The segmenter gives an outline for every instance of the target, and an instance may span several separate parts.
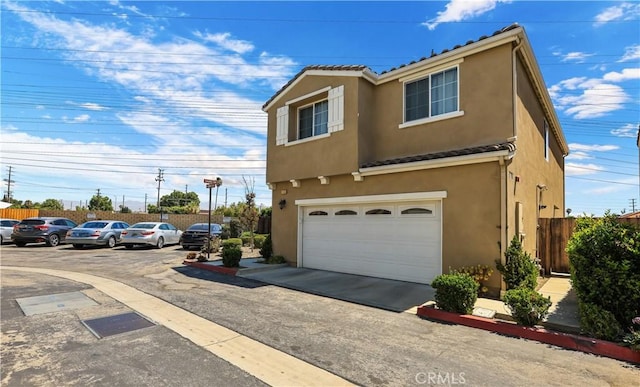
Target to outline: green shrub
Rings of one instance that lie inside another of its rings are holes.
[[[223,249],[222,252],[222,259],[224,267],[238,267],[240,261],[242,257],[242,252],[240,248],[236,246],[230,246]]]
[[[632,319],[640,314],[640,229],[629,224],[619,223],[616,217],[608,212],[601,218],[584,217],[577,220],[576,227],[567,245],[567,252],[570,260],[572,287],[581,303],[594,305],[612,314],[620,327],[630,332]],[[590,326],[583,326],[584,331],[603,331]],[[598,323],[590,318],[585,318],[585,322]],[[589,306],[586,311],[592,311]]]
[[[272,257],[273,253],[272,243],[271,236],[269,233],[266,237],[264,242],[261,247],[260,251],[259,251],[263,259],[267,261]]]
[[[271,256],[267,261],[268,264],[281,264],[286,263],[286,260],[284,256],[280,255],[273,255],[275,256]]]
[[[242,239],[242,244],[245,246],[249,245],[251,242],[251,236],[250,232],[246,231],[240,235],[241,241]]]
[[[441,309],[446,311],[464,314],[471,314],[477,299],[477,295],[479,284],[472,278],[469,275],[457,273],[455,274],[443,274],[438,276],[432,281],[431,286],[436,290],[435,297],[436,305]]]
[[[450,269],[450,274],[466,274],[470,276],[479,284],[478,294],[486,294],[489,290],[487,286],[485,285],[485,281],[488,281],[493,273],[493,268],[489,266],[485,265],[477,264],[479,265],[464,266],[457,269]]]
[[[621,335],[623,331],[619,323],[613,314],[597,305],[579,301],[580,325],[582,331],[592,337],[612,341],[616,341]]]
[[[229,238],[236,238],[240,237],[241,231],[241,226],[240,222],[236,219],[231,219],[229,223]]]
[[[625,335],[622,340],[622,345],[629,347],[634,350],[636,351],[640,351],[640,331],[632,331],[632,332]]]
[[[496,266],[498,270],[502,275],[507,286],[507,290],[523,287],[534,290],[537,284],[538,268],[531,258],[530,254],[522,250],[522,245],[517,235],[513,238],[505,254],[505,262],[504,266],[499,260],[496,260]]]
[[[209,253],[214,253],[218,252],[221,243],[220,238],[214,237],[206,240],[204,245],[201,247],[200,252],[204,254]]]
[[[267,237],[266,235],[262,234],[255,234],[254,237],[254,247],[261,249]]]
[[[552,303],[549,297],[545,297],[536,291],[524,287],[508,290],[505,294],[503,299],[504,303],[508,306],[514,319],[518,324],[526,326],[533,326],[537,324],[545,318]]]
[[[222,246],[221,246],[223,250],[229,247],[234,247],[241,248],[242,246],[242,240],[239,238],[229,238],[229,239],[222,241]]]

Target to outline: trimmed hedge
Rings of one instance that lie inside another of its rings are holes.
[[[477,297],[479,285],[472,277],[466,274],[456,273],[454,274],[443,274],[438,276],[432,281],[431,286],[436,290],[435,295],[436,304],[441,310],[463,314],[472,314]]]
[[[239,264],[242,257],[242,252],[240,248],[236,246],[229,246],[231,247],[224,248],[222,252],[222,259],[224,267],[239,267]]]
[[[239,238],[230,238],[226,240],[223,240],[221,246],[223,250],[230,247],[234,247],[241,248],[242,246],[242,240]]]
[[[505,254],[505,262],[504,266],[499,260],[496,260],[496,267],[502,275],[507,286],[507,290],[523,287],[533,290],[537,287],[538,268],[535,263],[531,258],[530,254],[522,250],[522,245],[518,236],[515,234]]]
[[[549,297],[545,297],[536,291],[522,287],[523,288],[512,289],[507,291],[503,298],[504,303],[508,306],[514,319],[518,324],[526,326],[533,326],[537,324],[545,318],[552,303]]]

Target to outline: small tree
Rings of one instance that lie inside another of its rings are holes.
[[[88,209],[94,211],[113,211],[113,207],[111,199],[107,196],[94,195],[91,199],[89,203]]]
[[[538,269],[531,257],[529,253],[523,251],[521,242],[515,234],[505,254],[505,265],[496,259],[496,266],[498,270],[503,276],[508,290],[522,287],[534,290],[537,284]]]
[[[64,208],[62,202],[58,200],[54,199],[46,199],[41,203],[39,207],[40,209],[55,210],[64,210]]]
[[[271,238],[271,234],[268,234],[260,250],[260,253],[262,257],[265,261],[269,261],[273,254],[272,242]]]
[[[243,180],[245,188],[245,192],[246,204],[240,217],[240,220],[246,230],[250,232],[251,241],[250,245],[252,252],[254,247],[254,233],[258,221],[259,215],[255,205],[255,199],[254,186],[255,184],[253,179],[247,180],[243,175]]]

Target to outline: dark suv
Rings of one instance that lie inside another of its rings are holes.
[[[207,237],[207,233],[208,223],[195,223],[188,227],[186,231],[183,232],[180,238],[180,243],[185,250],[189,250],[193,247],[197,247],[200,248],[204,246]],[[219,237],[222,231],[222,227],[220,224],[212,223],[209,235],[213,237]]]
[[[17,247],[22,247],[29,243],[34,243],[45,242],[47,246],[58,246],[65,238],[67,231],[78,225],[71,220],[66,218],[52,217],[38,217],[36,218],[26,218],[14,226],[12,236],[13,240]]]

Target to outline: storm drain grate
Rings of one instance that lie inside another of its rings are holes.
[[[67,293],[62,293],[42,296],[38,296],[16,299],[16,301],[26,316],[55,312],[66,310],[79,309],[86,307],[98,305],[97,303],[85,295],[81,292],[69,292]]]
[[[153,326],[156,325],[133,311],[128,313],[111,316],[81,321],[97,338],[102,338]]]

